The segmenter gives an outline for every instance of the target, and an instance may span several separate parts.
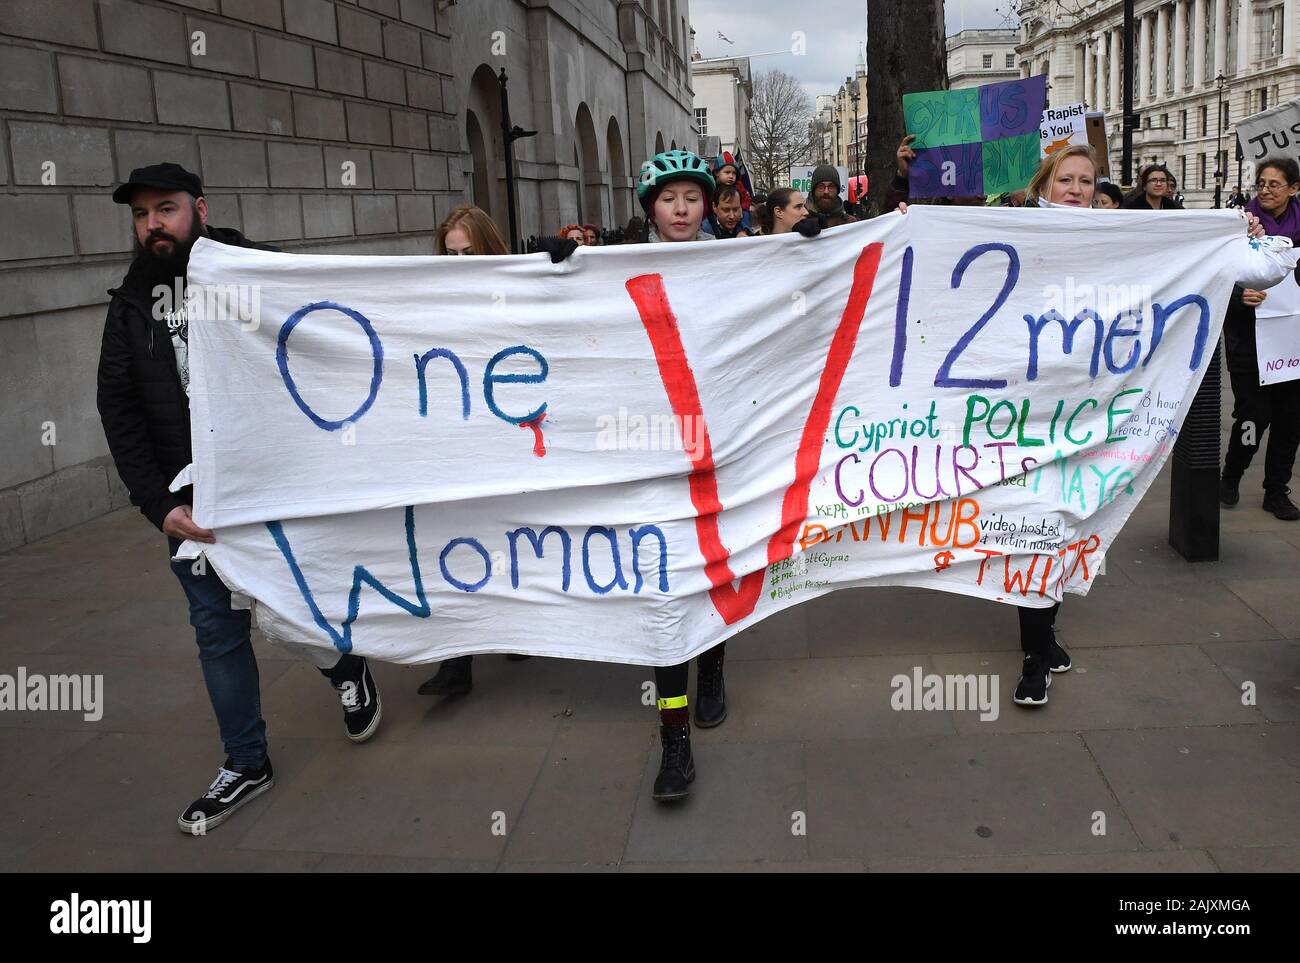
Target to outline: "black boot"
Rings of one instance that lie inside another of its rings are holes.
[[[1239,503],[1240,497],[1239,487],[1240,477],[1231,477],[1225,473],[1221,478],[1219,489],[1219,499],[1224,506],[1232,507]]]
[[[1300,509],[1288,498],[1290,489],[1284,489],[1279,492],[1266,493],[1264,498],[1262,507],[1273,514],[1278,520],[1293,521],[1300,520]]]
[[[710,728],[718,726],[725,720],[727,713],[723,672],[723,658],[706,654],[697,659],[697,692],[695,706],[695,725],[700,728]]]
[[[689,795],[689,784],[695,779],[695,767],[691,748],[689,724],[679,725],[661,725],[662,758],[660,771],[655,781],[652,793],[654,800],[661,802],[677,801]]]
[[[437,673],[419,687],[418,693],[424,695],[459,695],[468,693],[472,687],[472,656],[464,656],[443,661]]]

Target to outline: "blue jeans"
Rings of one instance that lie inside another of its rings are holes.
[[[267,744],[264,721],[261,714],[259,672],[250,638],[251,616],[249,611],[231,609],[231,592],[211,569],[204,569],[201,575],[193,573],[194,560],[171,561],[171,566],[188,598],[191,623],[195,630],[201,668],[226,752],[237,769],[259,768],[266,757]],[[181,542],[169,536],[170,555],[174,555]]]

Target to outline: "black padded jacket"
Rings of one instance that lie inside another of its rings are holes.
[[[191,460],[189,401],[178,372],[176,356],[165,319],[154,319],[152,288],[134,265],[118,288],[111,289],[98,369],[97,404],[110,452],[132,502],[160,531],[167,515],[177,506],[191,504],[192,491],[189,487],[173,494],[168,490],[170,482]],[[274,250],[264,245],[255,244],[233,229],[208,228],[208,238],[235,246]]]

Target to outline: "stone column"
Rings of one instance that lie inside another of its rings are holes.
[[[1140,29],[1138,37],[1139,47],[1137,82],[1135,86],[1135,102],[1144,103],[1152,98],[1153,87],[1150,81],[1152,28],[1150,16],[1142,16],[1140,22]]]
[[[1195,0],[1193,8],[1191,67],[1192,67],[1192,84],[1194,89],[1198,89],[1206,83],[1206,62],[1205,51],[1207,38],[1206,33],[1206,19],[1207,7],[1206,0]]]
[[[1104,112],[1106,105],[1107,73],[1106,69],[1107,49],[1107,37],[1105,33],[1100,33],[1097,38],[1095,83],[1096,85],[1095,110]]]
[[[1090,108],[1095,109],[1095,92],[1093,86],[1092,52],[1090,44],[1085,42],[1083,46],[1082,87],[1079,100],[1087,104]]]
[[[1286,59],[1294,59],[1296,50],[1295,30],[1296,16],[1296,0],[1286,0],[1283,6],[1283,21],[1282,56]]]
[[[1226,75],[1227,69],[1228,4],[1228,0],[1215,0],[1214,15],[1214,27],[1213,76],[1211,80],[1221,75]]]
[[[1166,5],[1160,7],[1157,13],[1155,39],[1155,81],[1153,91],[1154,98],[1158,99],[1164,96],[1167,90],[1168,53],[1167,49],[1169,40],[1168,27],[1168,14],[1170,8]],[[1251,0],[1243,0],[1248,4]]]
[[[1186,85],[1187,78],[1185,49],[1187,41],[1186,20],[1186,13],[1187,7],[1186,0],[1177,0],[1174,9],[1174,37],[1172,54],[1173,58],[1173,92],[1175,96],[1181,95]]]
[[[1237,0],[1238,14],[1237,37],[1237,53],[1236,76],[1241,77],[1247,73],[1250,67],[1250,53],[1254,29],[1251,0]]]
[[[1110,33],[1109,69],[1110,73],[1110,101],[1112,110],[1120,110],[1122,105],[1121,94],[1122,55],[1121,51],[1122,31],[1114,28]]]

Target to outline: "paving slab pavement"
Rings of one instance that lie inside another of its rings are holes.
[[[345,741],[337,698],[312,667],[255,637],[277,786],[205,838],[184,837],[174,826],[178,811],[207,785],[222,758],[181,593],[167,565],[165,543],[133,509],[120,511],[0,556],[0,671],[103,673],[104,717],[95,722],[67,712],[0,712],[0,871],[393,871],[1296,872],[1300,855],[1300,526],[1275,520],[1257,506],[1261,465],[1246,475],[1241,506],[1222,512],[1222,559],[1189,565],[1167,547],[1168,470],[1155,483],[1106,558],[1106,572],[1087,598],[1068,597],[1057,624],[1076,666],[1054,680],[1049,705],[1032,713],[1010,704],[1020,659],[1013,611],[968,598],[905,588],[840,591],[781,613],[728,643],[729,718],[721,728],[694,733],[700,775],[686,804],[665,809],[648,797],[659,757],[654,712],[643,701],[647,668],[559,660],[477,657],[473,693],[435,700],[414,691],[435,666],[374,666],[386,707],[380,734],[363,747]],[[969,710],[897,711],[890,705],[894,678],[926,673],[997,676],[996,717]]]

